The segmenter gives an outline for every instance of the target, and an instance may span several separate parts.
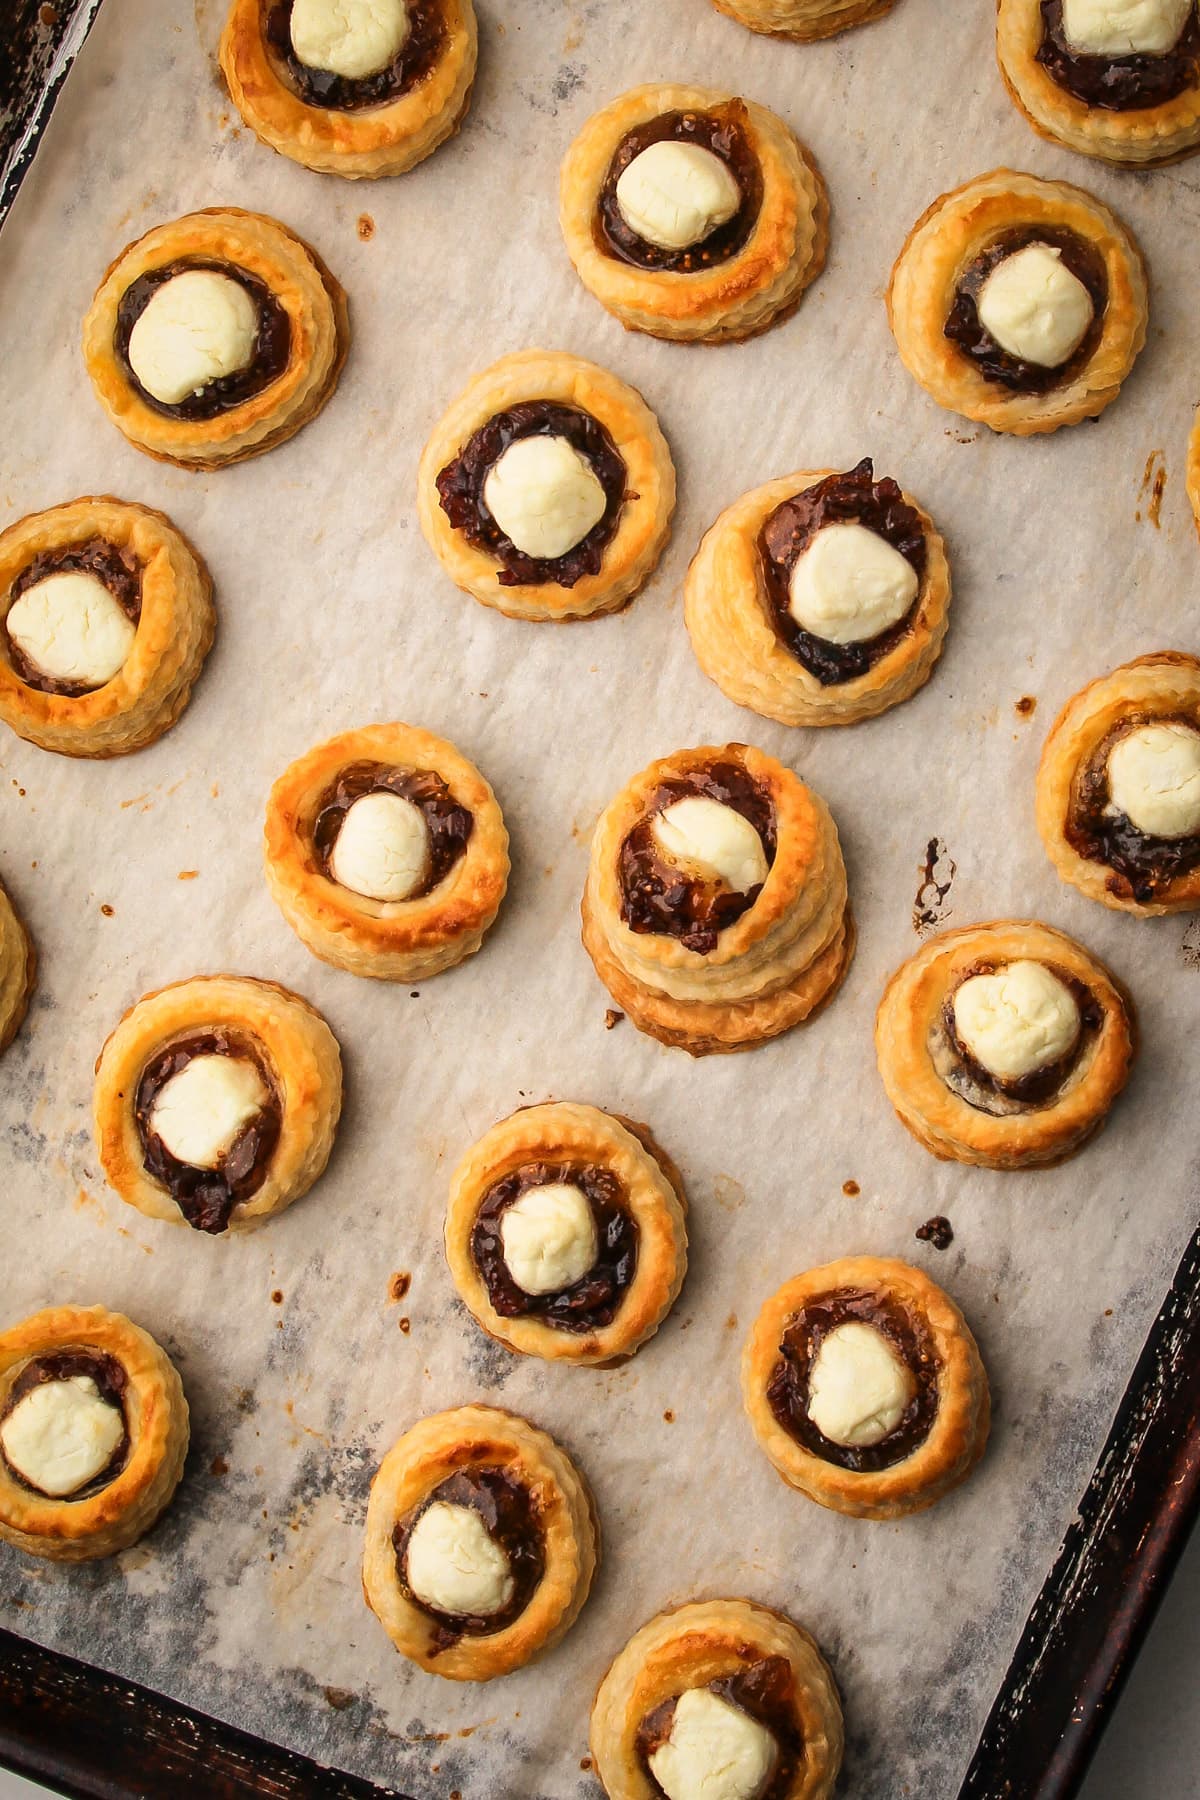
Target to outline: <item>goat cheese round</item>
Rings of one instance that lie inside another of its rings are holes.
[[[566,554],[583,540],[604,516],[608,500],[591,464],[562,436],[534,435],[515,440],[490,468],[483,486],[483,501],[500,529],[522,555],[551,561]]]
[[[330,870],[336,882],[356,893],[381,902],[405,900],[419,887],[429,869],[430,833],[422,809],[405,797],[382,790],[363,795],[348,808],[330,853]]]
[[[645,241],[661,249],[682,250],[703,241],[738,212],[742,194],[733,173],[723,160],[705,147],[665,139],[647,147],[631,160],[618,178],[615,191],[617,206],[627,226]]]
[[[32,1388],[21,1398],[0,1427],[0,1446],[9,1465],[30,1485],[49,1497],[62,1498],[73,1494],[96,1478],[108,1465],[126,1433],[122,1412],[105,1400],[95,1382],[88,1376],[79,1375],[43,1383]]]
[[[134,324],[127,347],[128,362],[141,387],[161,404],[176,405],[193,395],[199,396],[210,382],[247,368],[253,360],[259,323],[257,307],[248,290],[238,281],[215,270],[194,269],[181,272],[157,288]]]
[[[96,689],[111,680],[124,666],[136,638],[136,627],[105,585],[95,575],[82,571],[62,571],[48,575],[25,589],[7,613],[6,626],[10,639],[42,675],[57,681],[80,683]]]
[[[195,1056],[164,1085],[152,1107],[150,1125],[168,1151],[180,1163],[200,1169],[216,1169],[242,1130],[262,1111],[270,1096],[258,1068],[248,1059],[214,1053]]]
[[[1109,756],[1107,768],[1111,805],[1125,815],[1136,828],[1146,835],[1173,839],[1200,834],[1200,733],[1185,724],[1148,724],[1118,739]]]
[[[1069,988],[1042,963],[1018,959],[993,973],[974,976],[962,983],[952,998],[956,1034],[972,1056],[992,1075],[1007,1080],[1022,1078],[1063,1059],[1077,1042],[1081,1025],[1079,1007]]]
[[[677,1699],[669,1738],[647,1758],[653,1777],[669,1800],[760,1800],[776,1770],[779,1752],[775,1737],[763,1723],[706,1687],[685,1690]]]
[[[979,319],[1001,349],[1027,363],[1054,369],[1066,363],[1081,343],[1094,317],[1094,308],[1086,286],[1063,264],[1060,250],[1042,243],[1033,243],[1004,258],[986,278],[976,300]]]
[[[849,1447],[875,1446],[897,1428],[917,1389],[911,1372],[877,1328],[853,1319],[832,1329],[821,1343],[810,1369],[808,1414],[822,1434],[832,1442]]]
[[[555,1182],[529,1188],[502,1214],[500,1232],[504,1262],[517,1286],[528,1295],[541,1295],[563,1291],[581,1280],[595,1264],[599,1246],[593,1212],[583,1191],[573,1183]]]
[[[817,637],[836,644],[857,643],[873,639],[897,623],[908,613],[920,589],[917,574],[906,558],[878,534],[857,523],[835,523],[822,527],[797,559],[789,581],[789,612],[800,626]]]
[[[490,1617],[506,1608],[512,1599],[515,1586],[508,1557],[503,1547],[492,1538],[478,1513],[471,1507],[436,1501],[421,1514],[408,1540],[406,1559],[408,1585],[416,1599],[439,1612],[454,1616]]]
[[[1193,0],[1063,0],[1062,23],[1064,35],[1071,49],[1083,54],[1114,58],[1137,54],[1164,54],[1176,45],[1185,27]]]
[[[305,66],[356,81],[380,72],[393,62],[410,35],[411,23],[405,0],[295,0],[290,21],[291,45],[298,60]]]
[[[769,867],[762,841],[755,827],[744,815],[726,804],[704,796],[688,796],[669,805],[654,817],[651,830],[656,847],[671,862],[708,880],[718,880],[734,892],[743,893],[766,882]]]

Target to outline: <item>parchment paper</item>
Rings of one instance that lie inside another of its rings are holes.
[[[11,1627],[424,1800],[595,1800],[585,1732],[595,1682],[632,1631],[660,1607],[700,1595],[747,1594],[793,1612],[830,1654],[847,1703],[849,1792],[866,1800],[950,1796],[1196,1213],[1200,929],[1113,916],[1058,883],[1033,830],[1033,769],[1055,711],[1086,680],[1137,653],[1194,648],[1198,553],[1183,487],[1183,452],[1195,397],[1197,162],[1139,178],[1110,172],[1036,140],[1004,97],[991,55],[991,5],[904,0],[884,23],[815,49],[756,40],[698,0],[483,0],[481,73],[463,134],[412,175],[374,185],[317,177],[262,149],[232,115],[212,76],[219,0],[107,0],[0,245],[2,518],[105,490],[163,507],[200,546],[218,583],[219,642],[184,720],[150,751],[109,764],[70,763],[4,736],[1,873],[35,932],[43,964],[29,1024],[0,1067],[6,1321],[53,1301],[104,1302],[141,1320],[178,1359],[194,1413],[194,1447],[177,1501],[153,1536],[112,1563],[64,1570],[0,1551],[0,1616]],[[820,1021],[748,1056],[693,1062],[603,1018],[609,1002],[577,940],[588,831],[604,803],[647,760],[681,745],[748,738],[794,764],[830,802],[843,836],[862,941],[845,990]],[[794,319],[746,347],[689,350],[625,334],[576,283],[556,229],[557,162],[584,118],[623,88],[656,77],[723,85],[775,106],[813,148],[832,190],[832,261]],[[680,617],[680,581],[703,528],[746,488],[793,467],[850,466],[868,452],[928,506],[951,545],[956,593],[946,656],[920,697],[879,721],[844,731],[790,732],[731,706],[697,671]],[[675,448],[682,496],[672,543],[654,582],[622,617],[559,629],[508,622],[457,592],[428,553],[414,518],[415,467],[426,433],[475,370],[529,344],[567,347],[608,365],[642,389]],[[936,408],[902,370],[885,322],[882,289],[905,232],[937,193],[999,163],[1078,181],[1118,206],[1143,241],[1155,279],[1149,347],[1105,420],[1028,442],[992,438]],[[915,949],[914,904],[931,840],[937,865],[920,904],[948,923],[1031,913],[1076,934],[1128,980],[1140,1005],[1145,1052],[1108,1130],[1080,1157],[1052,1173],[1006,1176],[935,1163],[893,1118],[873,1064],[872,1017],[886,974]],[[312,240],[350,291],[355,342],[339,392],[318,420],[267,458],[212,476],[173,471],[136,453],[102,417],[81,367],[78,326],[99,275],[128,239],[187,210],[230,202],[275,214]],[[223,968],[282,980],[321,1006],[345,1047],[349,1099],[330,1171],[306,1199],[256,1235],[226,1242],[144,1220],[105,1189],[89,1136],[91,1065],[111,1025],[144,990]],[[526,1099],[584,1098],[647,1121],[683,1167],[692,1203],[690,1277],[660,1335],[619,1373],[550,1368],[491,1346],[458,1306],[441,1251],[449,1169],[482,1131]],[[485,1688],[460,1688],[409,1667],[362,1604],[359,1563],[365,1496],[380,1454],[419,1413],[477,1398],[526,1413],[568,1444],[594,1485],[604,1526],[605,1564],[580,1622],[550,1659]],[[756,1307],[787,1274],[860,1250],[910,1257],[950,1288],[977,1331],[996,1392],[992,1448],[970,1484],[925,1516],[893,1526],[838,1518],[785,1489],[755,1447],[737,1395],[737,1356]],[[411,992],[330,971],[308,955],[270,903],[259,868],[263,800],[286,762],[335,730],[399,716],[451,736],[494,781],[514,839],[514,876],[502,918],[477,959]],[[951,1217],[955,1244],[941,1255],[913,1235],[934,1212]]]

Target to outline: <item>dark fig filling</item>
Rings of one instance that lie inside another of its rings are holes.
[[[382,69],[363,77],[349,77],[308,65],[295,54],[291,34],[293,0],[266,0],[264,36],[277,70],[286,85],[307,105],[339,111],[357,111],[389,104],[410,92],[433,71],[445,51],[447,32],[443,0],[407,0],[410,31],[398,54]]]
[[[778,1757],[774,1774],[759,1800],[787,1800],[804,1765],[805,1747],[799,1720],[794,1675],[787,1657],[761,1654],[753,1644],[738,1646],[739,1665],[729,1674],[705,1684],[708,1690],[762,1724],[774,1737]],[[635,1738],[636,1749],[655,1794],[664,1792],[650,1768],[650,1757],[670,1739],[679,1695],[654,1708],[639,1724]]]
[[[173,1196],[189,1226],[209,1234],[224,1232],[235,1208],[251,1199],[262,1184],[278,1142],[282,1120],[282,1101],[261,1047],[256,1041],[224,1028],[212,1028],[179,1038],[162,1048],[143,1068],[135,1097],[134,1115],[143,1148],[144,1168]],[[196,1057],[219,1054],[250,1061],[257,1067],[268,1095],[266,1105],[241,1130],[216,1169],[203,1169],[179,1161],[167,1148],[153,1127],[152,1116],[156,1101],[169,1081]]]
[[[441,505],[452,525],[476,547],[494,556],[502,565],[497,577],[501,586],[557,584],[570,588],[585,576],[599,573],[626,497],[626,465],[604,425],[582,409],[543,400],[522,402],[496,415],[476,431],[457,456],[435,478]],[[557,558],[538,558],[523,553],[501,529],[485,502],[484,487],[489,473],[507,449],[518,440],[533,436],[563,437],[592,469],[606,497],[605,513],[579,543]]]
[[[749,138],[747,109],[741,100],[733,100],[708,112],[673,112],[662,115],[629,132],[615,151],[598,198],[594,235],[600,248],[618,259],[647,270],[692,273],[717,266],[737,253],[750,237],[759,216],[763,191],[762,170]],[[693,145],[717,156],[729,169],[740,191],[740,205],[732,217],[694,245],[676,249],[656,245],[641,237],[626,220],[617,201],[617,183],[626,168],[645,150],[664,140]]]
[[[767,1385],[767,1397],[774,1417],[803,1448],[823,1460],[855,1472],[875,1472],[889,1468],[913,1454],[928,1435],[937,1413],[940,1363],[924,1321],[881,1293],[847,1289],[837,1291],[810,1302],[786,1327],[779,1348],[780,1355]],[[811,1372],[824,1339],[841,1324],[862,1322],[879,1330],[915,1382],[915,1393],[897,1427],[875,1445],[849,1446],[835,1443],[822,1433],[808,1412]]]
[[[545,1572],[545,1549],[536,1501],[531,1491],[501,1466],[464,1469],[446,1478],[394,1526],[393,1537],[398,1580],[404,1596],[435,1622],[433,1655],[458,1643],[465,1636],[490,1636],[507,1628],[525,1611]],[[486,1616],[442,1613],[413,1594],[408,1577],[408,1549],[412,1534],[422,1515],[436,1502],[473,1509],[479,1516],[490,1537],[506,1552],[514,1585],[511,1600],[503,1610]]]
[[[80,1377],[89,1378],[95,1385],[102,1400],[120,1414],[124,1428],[122,1437],[105,1468],[92,1480],[68,1495],[52,1497],[70,1502],[86,1499],[99,1492],[113,1481],[125,1466],[130,1451],[130,1436],[125,1401],[128,1379],[123,1365],[112,1355],[79,1345],[36,1356],[25,1364],[10,1388],[0,1416],[0,1425],[12,1414],[20,1402],[36,1387]],[[42,1494],[42,1490],[20,1473],[0,1450],[0,1458],[11,1477],[27,1491]]]
[[[1102,336],[1108,300],[1108,276],[1103,256],[1091,243],[1067,228],[1029,224],[1002,232],[960,275],[943,332],[987,379],[1017,392],[1038,394],[1070,381],[1092,357]],[[1082,283],[1092,301],[1093,315],[1083,339],[1067,361],[1059,367],[1047,367],[1024,360],[1003,349],[984,325],[978,313],[978,299],[989,276],[1006,259],[1035,243],[1060,251],[1062,265]]]
[[[1078,772],[1073,784],[1065,827],[1066,839],[1079,856],[1105,865],[1112,871],[1106,885],[1115,896],[1143,903],[1156,901],[1179,879],[1200,866],[1200,833],[1170,839],[1143,833],[1125,814],[1112,810],[1107,767],[1109,757],[1119,739],[1149,724],[1177,724],[1196,731],[1198,720],[1180,715],[1133,713],[1104,738]]]
[[[619,855],[618,873],[622,897],[621,916],[634,932],[677,937],[686,948],[707,955],[715,948],[720,931],[747,913],[763,890],[758,884],[742,894],[684,872],[661,854],[652,835],[655,817],[677,801],[690,797],[710,798],[742,814],[758,833],[769,867],[776,853],[775,809],[769,794],[738,763],[719,762],[664,781],[647,799],[645,815],[624,840]]]
[[[1135,53],[1111,58],[1074,50],[1066,37],[1063,22],[1063,0],[1042,0],[1043,37],[1035,58],[1058,86],[1089,106],[1118,113],[1162,106],[1200,83],[1200,24],[1194,4],[1190,9],[1184,28],[1174,46],[1163,54]]]
[[[82,543],[43,551],[23,569],[10,590],[13,603],[30,588],[53,574],[82,573],[98,578],[135,627],[141,616],[143,566],[131,552],[97,536]],[[96,690],[93,683],[62,680],[39,671],[4,629],[5,652],[11,667],[25,685],[54,696],[77,697]]]
[[[149,270],[129,284],[119,303],[114,343],[117,359],[127,380],[145,403],[163,416],[193,421],[209,420],[226,413],[262,392],[287,369],[291,348],[291,325],[287,312],[263,280],[236,265],[191,256]],[[174,404],[158,400],[141,385],[129,361],[128,348],[134,327],[157,290],[175,277],[192,270],[209,270],[236,281],[251,297],[258,313],[258,327],[251,360],[245,367],[206,383],[201,390]]]
[[[581,1334],[610,1325],[636,1273],[639,1233],[621,1183],[609,1170],[596,1165],[535,1163],[524,1164],[494,1184],[483,1197],[472,1233],[471,1250],[495,1311],[504,1318],[534,1317],[558,1329]],[[560,1182],[577,1186],[586,1198],[596,1230],[598,1249],[596,1262],[579,1281],[564,1290],[538,1295],[527,1294],[513,1279],[503,1254],[502,1226],[505,1213],[530,1189]]]
[[[948,994],[931,1034],[930,1050],[939,1076],[949,1089],[977,1110],[999,1117],[1031,1112],[1055,1103],[1095,1042],[1104,1024],[1104,1010],[1089,987],[1061,968],[1047,964],[1048,971],[1068,989],[1079,1009],[1080,1027],[1078,1037],[1064,1056],[1023,1076],[1008,1079],[991,1073],[974,1057],[957,1033],[953,1000],[959,988],[970,978],[995,974],[1006,965],[1002,962],[983,960],[964,972]]]
[[[474,827],[474,814],[455,800],[446,783],[434,771],[399,768],[380,763],[364,762],[347,765],[320,801],[313,829],[313,847],[322,871],[334,879],[329,861],[347,813],[356,801],[371,793],[389,792],[414,804],[423,815],[428,832],[429,854],[425,878],[407,899],[423,898],[441,883],[464,855]]]
[[[842,645],[818,637],[801,627],[790,611],[790,581],[796,564],[823,526],[856,523],[883,539],[909,563],[920,584],[924,582],[927,559],[925,529],[920,516],[905,500],[897,483],[889,477],[875,481],[872,459],[867,458],[849,472],[830,475],[812,487],[782,502],[767,518],[759,534],[758,547],[772,622],[783,644],[822,685],[836,685],[864,675],[909,632],[921,604],[921,592],[903,618],[872,639]]]

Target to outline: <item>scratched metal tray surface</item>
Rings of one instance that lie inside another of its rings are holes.
[[[1192,1524],[1200,1495],[1200,1238],[1200,1232],[1185,1249],[1172,1285],[1156,1317],[1054,1563],[1034,1601],[960,1790],[962,1800],[1063,1800],[1074,1792]],[[190,1788],[214,1797],[399,1795],[400,1790],[332,1769],[357,1730],[359,1703],[349,1691],[325,1689],[328,1718],[319,1762],[128,1679],[8,1631],[0,1631],[0,1761],[71,1794],[111,1797],[175,1795]],[[9,0],[0,12],[0,224],[16,196],[71,66],[100,7],[100,0],[51,5],[32,0]],[[915,910],[937,920],[953,872],[939,839],[929,845]],[[931,1742],[962,1731],[953,1691],[931,1697],[925,1727]],[[1180,1192],[1194,1194],[1196,1151],[1194,1119],[1180,1129]],[[269,1718],[270,1707],[240,1708],[232,1686],[223,1698],[230,1714]],[[422,1790],[419,1800],[440,1800],[450,1789],[448,1777]],[[1019,1545],[1013,1555],[1013,1581],[1026,1580]],[[281,1703],[282,1735],[293,1735]]]

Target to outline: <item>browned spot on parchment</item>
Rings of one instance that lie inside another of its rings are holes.
[[[943,924],[952,910],[947,901],[957,869],[943,840],[935,836],[928,841],[923,864],[919,865],[921,881],[914,901],[912,919],[914,929],[919,936],[926,936]]]
[[[209,1468],[210,1475],[216,1478],[222,1477],[229,1472],[230,1465],[224,1456],[218,1455],[212,1459]]]
[[[412,1281],[411,1273],[404,1271],[397,1271],[391,1277],[388,1289],[389,1302],[397,1303],[405,1297],[410,1289]]]
[[[102,903],[99,909],[104,917],[113,917],[115,910],[109,903]]]
[[[737,1328],[738,1318],[736,1312],[731,1312],[726,1319],[726,1328],[732,1330]]]
[[[849,1179],[843,1183],[842,1190],[843,1194],[847,1197],[857,1197],[861,1191],[859,1184],[854,1179]]]
[[[284,1295],[280,1289],[275,1289],[271,1295],[271,1299],[274,1304],[279,1305],[283,1303]]]
[[[670,1409],[666,1409],[663,1413],[663,1418],[665,1422],[669,1424],[674,1423],[675,1419],[675,1415],[674,1411]]]
[[[362,241],[368,241],[373,237],[375,230],[375,223],[371,215],[364,212],[357,217],[357,234]]]
[[[354,1703],[356,1696],[352,1691],[330,1686],[326,1686],[323,1691],[327,1704],[336,1711],[344,1711]]]
[[[407,1336],[411,1331],[411,1320],[406,1316],[400,1318],[398,1322],[400,1331]]]
[[[1021,718],[1030,718],[1036,709],[1037,701],[1035,696],[1025,695],[1018,699],[1014,704],[1014,710]]]
[[[189,881],[198,878],[199,871],[194,868],[189,870],[183,870],[178,873],[177,879],[180,881]]]
[[[746,1201],[746,1193],[744,1187],[738,1180],[726,1174],[718,1174],[714,1181],[714,1195],[717,1202],[726,1211],[737,1211]]]
[[[1140,523],[1144,518],[1157,529],[1161,529],[1160,518],[1162,500],[1167,478],[1167,472],[1164,455],[1161,449],[1154,449],[1147,456],[1138,495],[1138,505],[1135,511],[1135,519]]]
[[[1185,965],[1191,968],[1200,968],[1200,919],[1194,919],[1188,925],[1180,945],[1180,954]]]

